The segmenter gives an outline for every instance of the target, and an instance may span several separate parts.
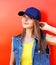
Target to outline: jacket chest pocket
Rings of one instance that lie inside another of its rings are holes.
[[[41,54],[37,52],[34,54],[34,65],[50,65],[49,56],[48,58],[46,53],[42,54]]]
[[[37,51],[36,53],[35,51],[33,61],[33,65],[41,65],[40,60],[40,55]]]

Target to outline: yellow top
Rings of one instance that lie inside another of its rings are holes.
[[[34,40],[31,41],[31,42],[27,44],[28,43],[23,43],[23,50],[21,60],[21,64],[19,65],[32,65],[32,49],[34,42]]]

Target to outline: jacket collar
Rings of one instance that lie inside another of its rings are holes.
[[[22,40],[22,35],[18,35],[17,38],[17,40]],[[33,38],[36,40],[38,40],[38,37],[34,36]]]

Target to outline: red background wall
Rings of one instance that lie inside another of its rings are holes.
[[[10,56],[11,48],[12,36],[19,34],[20,34],[21,30],[22,31],[21,19],[22,18],[17,15],[17,14],[19,10],[24,10],[28,7],[33,6],[41,10],[42,14],[42,21],[45,21],[49,24],[55,27],[56,27],[56,0],[0,0],[0,65],[9,65]],[[50,45],[50,59],[51,65],[56,65],[56,49],[55,51],[56,47],[56,46],[52,45]]]

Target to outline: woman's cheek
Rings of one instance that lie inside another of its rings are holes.
[[[25,22],[25,18],[22,18],[22,22]]]
[[[33,27],[34,25],[33,21],[32,23],[31,21],[30,26]]]

